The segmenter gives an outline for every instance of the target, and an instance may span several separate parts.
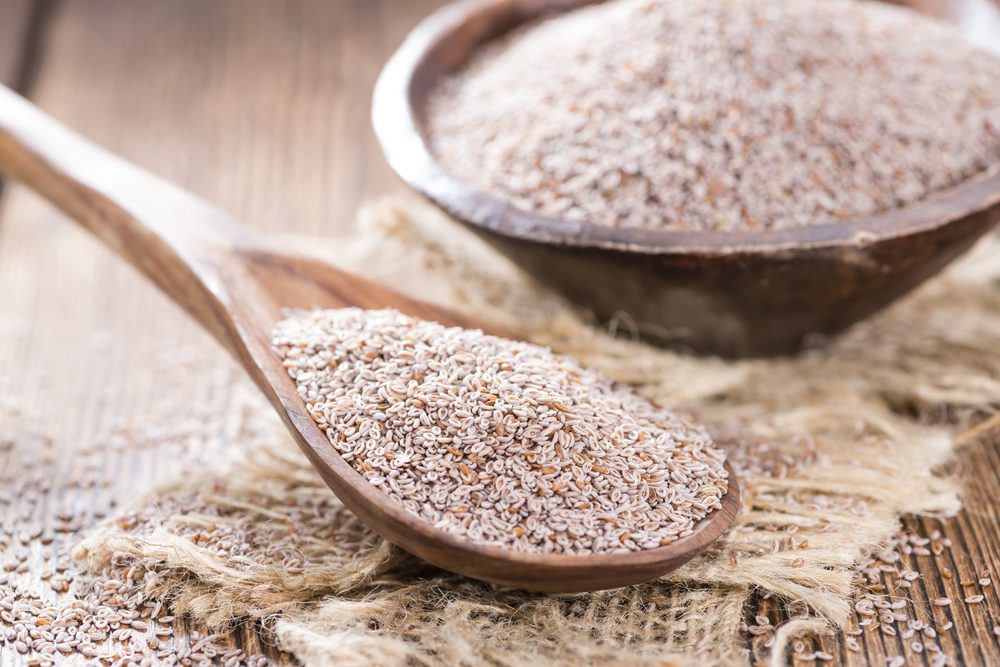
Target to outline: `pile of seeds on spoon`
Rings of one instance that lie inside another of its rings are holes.
[[[622,228],[735,231],[792,228],[832,223],[901,207],[957,184],[1000,163],[1000,60],[966,43],[957,30],[915,12],[881,2],[774,0],[612,0],[530,25],[480,49],[465,68],[444,80],[430,95],[428,118],[432,150],[456,177],[522,208],[560,218]]]
[[[723,456],[703,429],[686,422],[605,377],[543,347],[414,319],[393,311],[347,309],[298,314],[278,324],[272,341],[316,422],[346,461],[390,498],[434,526],[479,543],[532,552],[576,554],[634,551],[659,547],[691,534],[698,523],[719,506],[728,485]]]

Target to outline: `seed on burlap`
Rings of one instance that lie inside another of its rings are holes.
[[[828,224],[898,208],[923,199],[994,166],[1000,158],[1000,67],[995,57],[966,43],[957,29],[909,10],[879,2],[776,0],[615,0],[575,10],[522,28],[481,48],[464,68],[444,79],[431,94],[428,117],[430,144],[444,166],[462,180],[522,208],[554,217],[613,227],[718,231],[792,228]]]
[[[595,371],[543,347],[414,319],[393,311],[346,309],[297,314],[277,324],[272,341],[314,420],[343,458],[392,500],[434,526],[477,542],[536,552],[557,553],[625,552],[659,547],[691,534],[701,520],[718,507],[728,485],[724,457],[703,428],[690,424]]]

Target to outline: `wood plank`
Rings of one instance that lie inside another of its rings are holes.
[[[27,42],[30,38],[29,24],[35,0],[3,0],[0,4],[0,83],[9,87],[17,85],[22,70],[27,49]]]
[[[1000,664],[1000,638],[992,630],[1000,624],[1000,595],[998,591],[1000,567],[1000,419],[994,416],[975,438],[969,439],[958,452],[956,465],[964,482],[964,508],[955,518],[943,520],[932,518],[904,517],[903,531],[929,537],[938,532],[954,545],[937,556],[904,556],[903,567],[921,573],[909,591],[900,590],[897,598],[912,601],[902,611],[910,617],[930,622],[940,629],[950,621],[955,627],[931,639],[917,634],[906,640],[877,631],[867,631],[857,638],[862,651],[849,651],[840,635],[805,641],[804,655],[822,651],[835,656],[835,662],[827,663],[789,659],[787,664],[798,666],[816,664],[838,664],[848,666],[885,665],[888,657],[903,656],[906,665],[934,665],[935,654],[924,647],[932,642],[954,660],[949,664],[990,666]],[[760,610],[776,623],[787,620],[778,601],[761,601]],[[753,662],[764,663],[770,655],[762,637],[748,643]],[[985,596],[981,603],[965,604],[965,598],[977,594]],[[938,606],[933,603],[936,598],[949,598],[950,606]],[[991,581],[986,587],[978,583],[984,577]]]
[[[64,0],[51,17],[34,99],[37,103],[100,142],[192,190],[263,230],[326,233],[344,229],[359,201],[393,187],[394,180],[380,156],[368,125],[369,92],[379,67],[410,26],[443,0],[299,0],[277,3],[266,0],[171,0],[149,4],[124,0]],[[94,459],[81,449],[114,429],[163,414],[164,403],[193,418],[227,404],[222,388],[233,367],[213,342],[113,256],[28,193],[15,187],[0,211],[0,327],[22,333],[0,348],[0,394],[20,396],[15,428],[23,436],[40,428],[53,437],[60,456],[52,477],[58,482],[70,467]],[[952,551],[940,559],[916,558],[916,567],[924,576],[918,587],[926,599],[943,591],[954,597],[962,579],[989,564],[995,582],[1000,576],[1000,435],[970,442],[960,457],[969,479],[965,510],[953,521],[907,520],[907,527],[925,534],[939,528],[955,542]],[[177,463],[164,452],[123,448],[97,458],[106,487],[90,493],[68,489],[53,507],[37,508],[36,520],[64,505],[83,507],[85,523],[96,521],[96,514],[177,473]],[[1000,664],[1000,646],[990,629],[1000,622],[1000,603],[994,586],[981,607],[941,610],[919,603],[929,616],[954,619],[958,632],[939,640],[943,649],[970,664]],[[848,652],[836,639],[814,643],[848,665],[878,664],[906,648],[878,633],[865,633],[863,653]],[[0,53],[11,50],[8,34],[23,34],[8,19],[31,0],[1,0],[0,5]],[[0,521],[18,518],[15,507],[1,508]],[[928,655],[909,652],[914,664],[929,664]],[[170,368],[188,363],[183,373],[171,374]],[[255,647],[259,640],[248,634],[241,639]],[[0,450],[0,470],[9,463]]]
[[[380,160],[368,122],[369,93],[381,64],[416,19],[436,4],[427,0],[407,3],[403,12],[393,0],[306,0],[277,3],[266,0],[169,0],[153,3],[124,0],[65,0],[47,19],[42,66],[31,92],[32,101],[91,138],[212,201],[256,227],[272,231],[322,233],[344,231],[358,203],[390,186],[390,170]],[[94,451],[122,427],[141,432],[146,423],[162,423],[168,411],[181,421],[203,419],[226,408],[225,379],[236,371],[220,348],[128,267],[32,194],[13,184],[0,210],[0,323],[6,334],[0,347],[0,395],[18,397],[12,420],[0,411],[0,423],[18,443],[40,430],[59,454],[45,472],[57,490],[46,504],[29,499],[0,507],[0,529],[28,520],[45,524],[60,509],[72,508],[84,526],[93,524],[102,513],[184,470],[168,449],[131,447]],[[98,486],[91,491],[59,487],[72,468],[94,465]],[[32,462],[0,449],[0,477]],[[251,653],[261,649],[261,641],[251,632],[238,639]],[[46,552],[34,549],[29,556],[34,571],[41,571]],[[199,443],[210,459],[214,442]],[[2,655],[0,665],[12,664],[13,656]]]
[[[381,65],[416,20],[441,2],[434,0],[407,3],[309,0],[289,3],[282,10],[263,0],[246,2],[181,0],[158,3],[133,3],[117,0],[64,2],[51,29],[52,48],[37,99],[91,138],[214,202],[252,225],[272,230],[292,230],[323,233],[346,228],[360,202],[395,182],[377,149],[368,118],[371,90]],[[147,123],[149,118],[163,118],[154,126]]]
[[[32,42],[37,42],[38,35],[32,29],[35,8],[41,0],[3,0],[0,4],[0,84],[17,90],[25,86],[32,70],[31,61],[37,52],[33,47],[39,45]],[[0,178],[0,197],[2,197],[4,182]]]

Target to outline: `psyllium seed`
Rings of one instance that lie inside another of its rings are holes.
[[[777,229],[829,224],[899,208],[959,183],[1000,163],[1000,60],[966,43],[955,28],[888,3],[845,0],[611,0],[531,24],[481,48],[462,69],[445,78],[430,95],[428,125],[431,147],[444,166],[459,179],[522,208],[552,217],[613,227],[713,231]]]
[[[659,547],[691,534],[699,522],[718,507],[728,485],[723,455],[705,432],[598,373],[544,347],[410,318],[393,311],[347,309],[297,314],[278,324],[272,340],[309,411],[336,450],[350,465],[395,502],[434,526],[478,542],[524,551],[572,554],[633,551]]]

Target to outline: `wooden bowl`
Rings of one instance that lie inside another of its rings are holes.
[[[466,0],[446,6],[421,23],[387,64],[376,86],[372,120],[388,161],[402,179],[543,282],[589,310],[603,323],[618,318],[630,321],[643,339],[731,357],[776,355],[797,351],[813,334],[834,335],[914,288],[966,250],[1000,219],[1000,167],[918,203],[886,213],[842,223],[786,230],[731,233],[620,229],[553,218],[517,208],[467,184],[446,171],[430,150],[424,115],[426,98],[440,77],[459,68],[479,46],[521,24],[547,14],[590,4],[595,0]],[[976,1],[936,1],[928,5],[936,12],[952,18],[969,8],[985,9]]]

